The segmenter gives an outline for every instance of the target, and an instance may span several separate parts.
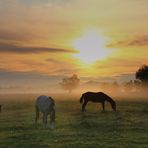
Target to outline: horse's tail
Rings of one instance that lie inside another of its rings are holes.
[[[80,99],[80,103],[82,104],[83,103],[84,95],[82,95]]]

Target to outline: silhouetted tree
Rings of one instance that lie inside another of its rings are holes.
[[[142,65],[138,70],[136,73],[136,79],[137,79],[141,80],[142,84],[146,85],[145,84],[147,85],[148,83],[148,66],[146,65]]]
[[[70,77],[64,78],[60,84],[62,87],[64,89],[69,91],[69,93],[73,91],[72,90],[76,89],[79,85],[80,81],[80,80],[76,74],[75,74]]]

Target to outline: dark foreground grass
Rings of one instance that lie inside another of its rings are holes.
[[[56,102],[57,124],[55,130],[50,130],[47,126],[47,129],[42,129],[41,118],[40,119],[38,129],[34,129],[34,101],[29,99],[26,95],[26,100],[21,101],[13,100],[1,99],[3,106],[3,110],[0,114],[0,148],[8,148],[6,147],[14,148],[44,148],[48,147],[54,148],[58,147],[65,148],[99,148],[97,147],[106,148],[130,148],[134,147],[141,148],[148,148],[148,102],[126,102],[117,101],[118,111],[113,113],[108,103],[107,105],[106,112],[101,112],[101,105],[92,103],[88,104],[86,113],[80,113],[80,105],[78,100],[57,100]],[[24,96],[19,96],[20,98]]]

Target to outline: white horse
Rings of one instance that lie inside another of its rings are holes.
[[[51,97],[47,96],[40,96],[36,99],[35,106],[36,111],[35,124],[36,129],[37,127],[37,121],[39,117],[39,113],[40,111],[43,115],[43,126],[45,129],[47,122],[47,117],[49,113],[50,115],[50,127],[52,130],[55,126],[55,108],[54,110],[55,103],[54,101]]]

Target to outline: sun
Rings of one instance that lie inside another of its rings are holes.
[[[90,30],[86,32],[82,36],[78,38],[73,41],[73,46],[75,50],[78,50],[78,52],[79,53],[75,54],[75,57],[80,59],[82,61],[88,64],[94,63],[95,61],[102,60],[106,58],[110,55],[110,51],[106,46],[106,45],[108,41],[108,39],[102,35],[102,34],[95,30]]]

